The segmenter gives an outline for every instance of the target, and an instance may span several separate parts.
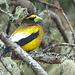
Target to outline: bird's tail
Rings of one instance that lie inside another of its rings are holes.
[[[10,53],[10,48],[8,47],[6,47],[1,55],[1,56],[5,56],[5,53],[6,55],[9,51]]]

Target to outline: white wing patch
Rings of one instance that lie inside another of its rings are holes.
[[[13,36],[12,34],[10,38],[11,38],[11,41],[18,42],[18,41],[31,35],[32,34],[25,34],[24,36],[24,33],[17,33]]]

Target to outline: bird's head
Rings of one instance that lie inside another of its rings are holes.
[[[40,22],[38,21],[42,20],[42,18],[36,15],[28,15],[23,19],[22,23],[29,23],[27,24],[35,23]]]

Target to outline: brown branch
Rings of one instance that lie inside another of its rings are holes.
[[[66,32],[65,28],[64,28],[60,19],[58,16],[59,15],[57,15],[53,12],[51,12],[51,17],[54,21],[56,23],[57,27],[59,30],[63,38],[66,43],[69,43],[69,39]]]
[[[46,63],[51,64],[60,64],[62,59],[65,57],[72,60],[75,58],[75,53],[67,54],[59,53],[61,54],[53,53],[44,53],[40,52],[38,53],[34,53],[30,54],[35,60]]]
[[[75,53],[69,53],[71,54],[65,53],[51,53],[46,51],[44,54],[41,50],[39,53],[38,53],[34,51],[29,53],[31,57],[37,61],[49,64],[60,64],[62,59],[65,57],[72,60],[75,58]],[[17,60],[22,60],[22,58],[21,58],[17,55],[14,53],[14,55],[13,53],[11,57],[13,57],[11,58],[16,60],[19,59]],[[17,59],[15,59],[15,58],[16,58]]]
[[[36,0],[38,2],[42,4],[51,8],[55,8],[56,9],[61,10],[61,8],[54,5],[50,3],[44,2],[46,1]]]
[[[11,50],[13,50],[19,54],[19,56],[21,56],[24,62],[25,60],[26,64],[30,66],[35,73],[35,74],[40,75],[47,75],[47,74],[44,70],[32,57],[25,51],[19,46],[15,43],[10,40],[12,39],[8,39],[6,35],[2,32],[0,32],[0,37],[3,42],[9,47],[10,47]]]
[[[58,44],[54,44],[50,46],[49,46],[42,50],[42,52],[44,52],[45,53],[48,49],[53,48],[57,46],[66,46],[75,47],[75,44],[67,43],[56,43]]]
[[[63,53],[58,53],[60,54],[55,53],[51,53],[46,51],[45,53],[41,52],[38,53],[34,51],[29,53],[31,57],[37,61],[49,64],[60,64],[63,58],[65,57],[72,60],[75,58],[75,53],[69,53],[71,54]],[[11,55],[12,59],[18,60],[17,59],[21,60],[22,60],[18,55],[14,54],[14,57],[12,53],[12,57]],[[14,58],[18,58],[16,59]]]
[[[38,61],[41,62],[49,64],[57,64],[61,63],[61,60],[64,56],[65,58],[65,55],[59,54],[52,53],[54,54],[50,53],[44,53],[40,52],[38,53],[34,53],[30,54],[32,58],[33,58]]]
[[[29,52],[30,56],[37,61],[42,62],[48,64],[59,64],[60,63],[62,58],[65,57],[66,57],[67,54],[62,54],[50,53],[47,52],[47,53],[40,52],[38,53],[34,51],[33,52]],[[18,57],[20,56],[15,53],[13,54],[12,52],[11,58],[15,60],[22,60],[22,58],[20,57]]]
[[[63,11],[64,10],[59,11],[61,12],[65,19],[72,33],[73,39],[75,44],[75,34],[72,26],[66,15]]]

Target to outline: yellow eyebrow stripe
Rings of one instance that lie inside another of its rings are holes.
[[[34,18],[36,17],[36,15],[32,15],[30,16],[25,18],[25,19]]]

